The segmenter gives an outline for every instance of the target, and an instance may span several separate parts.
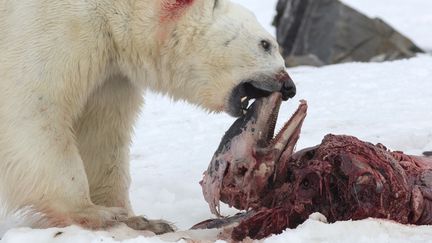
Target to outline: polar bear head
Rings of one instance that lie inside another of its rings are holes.
[[[244,111],[250,99],[266,96],[275,91],[281,91],[285,99],[295,96],[295,86],[286,71],[284,61],[280,54],[277,42],[258,22],[255,16],[249,11],[243,7],[227,0],[156,0],[160,4],[157,16],[159,23],[156,38],[160,44],[155,50],[159,50],[157,66],[160,70],[159,81],[149,85],[151,89],[170,94],[174,99],[183,99],[212,111],[225,111],[234,116],[240,116]]]

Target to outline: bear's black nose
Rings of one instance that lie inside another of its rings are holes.
[[[282,83],[282,86],[280,91],[282,94],[282,99],[286,101],[287,100],[290,98],[293,98],[296,94],[296,87],[293,81],[290,77],[286,71],[283,71],[279,74],[278,81]]]

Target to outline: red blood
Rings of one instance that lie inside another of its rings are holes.
[[[192,4],[194,0],[176,0],[174,1],[164,1],[162,4],[160,21],[163,22],[172,21],[178,19],[184,12],[184,10]]]

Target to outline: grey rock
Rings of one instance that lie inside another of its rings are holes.
[[[281,46],[283,56],[286,58],[287,65],[291,66],[302,65],[310,65],[317,66],[338,63],[357,61],[364,62],[393,60],[413,57],[416,53],[424,52],[411,41],[379,18],[372,19],[337,0],[279,0],[277,7],[277,15],[274,21],[277,31],[277,39]]]
[[[287,66],[291,67],[296,66],[300,66],[304,65],[320,67],[325,65],[316,55],[312,54],[306,54],[308,55],[294,56],[289,56],[285,58],[286,64]]]

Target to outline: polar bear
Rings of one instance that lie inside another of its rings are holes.
[[[165,94],[176,100],[181,99],[213,112],[224,111],[234,116],[242,115],[250,99],[265,96],[274,91],[280,91],[286,99],[295,95],[295,87],[285,70],[284,61],[278,51],[278,46],[274,38],[261,27],[254,16],[248,10],[227,0],[24,0],[16,1],[0,0],[0,197],[7,212],[30,208],[44,217],[32,226],[37,227],[60,226],[76,224],[89,228],[102,228],[124,220],[137,229],[149,229],[159,233],[172,230],[160,221],[136,220],[129,201],[128,189],[130,181],[128,159],[133,125],[143,101],[142,90],[150,90]]]

